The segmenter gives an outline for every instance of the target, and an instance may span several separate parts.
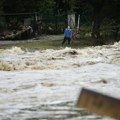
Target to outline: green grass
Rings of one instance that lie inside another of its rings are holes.
[[[11,44],[4,45],[0,45],[0,49],[4,49],[13,47],[14,46],[21,47],[23,49],[42,49],[40,50],[49,49],[59,49],[63,46],[61,46],[62,40],[51,40],[47,41],[39,41],[27,42],[27,41],[23,43],[23,42]],[[64,46],[64,47],[68,47],[67,46],[73,48],[82,48],[91,46],[100,45],[102,44],[99,44],[99,40],[95,41],[95,40],[89,37],[90,38],[82,38],[78,40],[72,40],[71,45],[69,46],[67,44],[67,40],[66,43]],[[105,40],[104,38],[104,40],[102,39],[101,39],[104,44]]]
[[[3,49],[10,48],[14,46],[21,47],[23,49],[27,49],[25,48],[30,49],[57,49],[60,45],[60,41],[37,41],[29,42],[25,41],[27,42],[22,43],[24,42],[16,43],[12,44],[0,45],[0,48]]]

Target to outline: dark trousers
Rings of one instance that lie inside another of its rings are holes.
[[[67,39],[68,41],[68,45],[70,45],[70,41],[71,41],[70,37],[64,37],[62,44],[62,47],[66,41]]]

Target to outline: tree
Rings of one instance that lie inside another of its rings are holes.
[[[41,0],[34,0],[36,1],[32,0],[4,0],[3,7],[4,12],[7,13],[13,13],[28,12],[39,12],[43,14],[47,13],[50,14],[48,13],[53,13],[54,11],[53,12],[54,8],[54,0],[43,0],[45,1]]]
[[[102,20],[102,13],[101,15],[103,7],[106,0],[69,0],[71,1],[65,0],[55,0],[57,3],[58,9],[60,9],[60,10],[65,12],[67,15],[68,11],[74,11],[78,13],[78,14],[87,10],[88,11],[92,11],[93,15],[93,19],[92,17],[93,21],[92,36],[92,37],[99,38],[100,36],[100,27]]]
[[[76,10],[78,11],[79,10],[83,11],[81,12],[88,11],[93,14],[88,16],[92,17],[92,22],[93,20],[92,24],[93,22],[92,27],[92,37],[95,38],[100,38],[100,28],[103,16],[102,12],[104,4],[105,4],[106,0],[78,0],[80,1],[76,0],[76,4],[77,2],[76,6],[78,6]],[[80,4],[80,9],[79,7]]]
[[[90,11],[88,12],[92,11],[92,22],[93,20],[92,29],[92,37],[95,38],[100,38],[100,29],[102,22],[103,19],[107,17],[109,19],[113,19],[118,22],[119,20],[120,22],[119,12],[117,11],[120,11],[120,0],[75,0],[76,6],[75,12],[76,10],[77,12],[81,11],[79,12]]]
[[[3,11],[3,4],[4,0],[1,0],[0,3],[0,13],[4,12]]]
[[[92,6],[93,10],[93,22],[92,35],[93,38],[100,38],[100,28],[103,17],[103,13],[102,15],[103,11],[102,12],[103,8],[103,7],[105,3],[105,0],[96,0],[98,1],[94,0],[89,0],[88,3]]]
[[[75,3],[74,0],[55,0],[55,4],[57,12],[57,13],[66,15],[70,12],[74,12]]]
[[[9,13],[20,13],[29,12],[31,13],[38,12],[42,15],[48,15],[55,16],[53,15],[58,14],[67,15],[70,11],[70,13],[73,12],[80,14],[86,12],[87,17],[91,18],[92,22],[93,20],[92,29],[92,37],[96,38],[100,38],[100,29],[102,22],[102,20],[106,17],[109,19],[113,19],[118,23],[120,23],[119,20],[120,22],[119,12],[117,11],[120,11],[120,0],[43,0],[22,0],[1,0],[0,3],[0,12]]]

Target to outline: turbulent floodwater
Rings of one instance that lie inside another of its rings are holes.
[[[113,120],[112,118],[100,116],[90,113],[85,110],[81,108],[81,109],[76,108],[75,104],[81,89],[83,87],[89,88],[120,99],[120,42],[113,45],[108,45],[93,47],[82,49],[76,49],[66,48],[58,50],[46,49],[48,50],[33,50],[35,51],[27,50],[23,50],[17,47],[13,47],[10,49],[5,49],[7,50],[0,49],[0,120],[98,120]]]

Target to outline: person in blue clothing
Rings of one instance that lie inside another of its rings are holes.
[[[67,39],[68,41],[68,45],[70,45],[70,42],[72,38],[72,30],[68,24],[67,28],[65,28],[64,33],[64,38],[62,43],[62,47],[65,43]]]

